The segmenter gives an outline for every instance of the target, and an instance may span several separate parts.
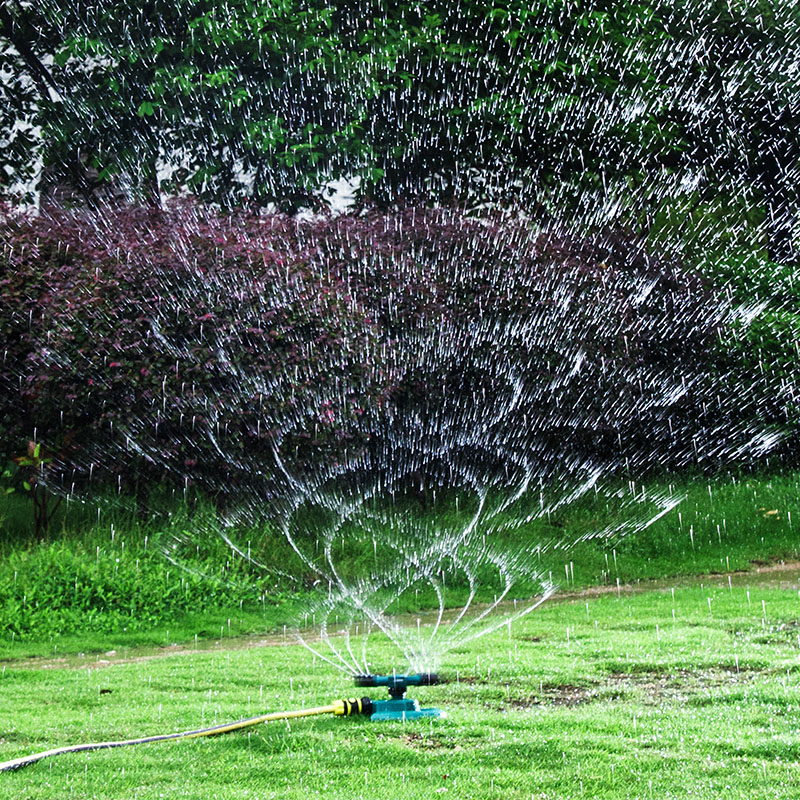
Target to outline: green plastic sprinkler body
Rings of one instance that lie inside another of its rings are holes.
[[[360,675],[355,677],[355,684],[359,687],[377,687],[384,686],[388,688],[391,699],[382,701],[371,701],[370,721],[412,720],[422,718],[441,718],[446,716],[446,712],[436,708],[421,708],[417,700],[404,697],[409,686],[426,686],[441,683],[438,675],[434,673],[422,673],[410,675]]]

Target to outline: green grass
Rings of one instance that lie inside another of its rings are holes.
[[[106,503],[99,506],[74,506],[61,516],[45,540],[35,541],[25,527],[30,512],[23,497],[10,496],[0,511],[0,524],[6,533],[0,549],[0,657],[99,650],[126,646],[168,644],[174,641],[227,636],[283,626],[294,616],[295,598],[285,586],[278,586],[264,573],[236,557],[219,536],[199,536],[190,558],[170,559],[175,543],[208,526],[214,510],[202,506],[191,512],[181,505],[169,516],[142,520],[122,507]]]
[[[685,499],[674,510],[642,532],[621,540],[617,545],[604,549],[589,544],[572,552],[576,586],[584,586],[602,582],[615,583],[616,579],[626,582],[682,575],[691,575],[747,569],[754,563],[797,558],[800,550],[800,473],[788,473],[709,479],[679,478],[668,483],[674,492],[685,495]]]
[[[99,517],[95,507],[73,506],[60,518],[47,540],[34,541],[26,529],[30,522],[24,498],[11,496],[0,509],[0,658],[109,650],[140,645],[163,645],[279,629],[295,620],[307,597],[309,581],[285,541],[266,530],[247,532],[255,553],[303,580],[299,583],[256,569],[237,556],[214,534],[204,534],[215,511],[205,504],[191,512],[180,505],[169,517],[142,521],[126,510],[105,505]],[[683,504],[647,529],[607,547],[592,543],[546,556],[540,567],[565,589],[748,568],[754,562],[798,557],[798,539],[794,530],[800,522],[800,475],[792,473],[709,480],[685,478],[668,482],[675,491],[687,494]],[[580,533],[614,518],[614,509],[597,508],[588,502],[569,507],[556,518],[540,520],[513,532],[513,544],[534,543],[557,532]],[[373,557],[371,544],[368,555],[351,553],[353,569]],[[178,567],[164,556],[179,542]],[[460,589],[452,587],[451,599],[457,603]]]
[[[788,588],[760,588],[754,575],[743,585],[695,585],[550,603],[503,633],[484,638],[453,654],[442,668],[448,684],[415,690],[416,697],[447,710],[448,719],[401,724],[324,717],[267,725],[213,739],[163,743],[58,757],[13,773],[0,773],[0,796],[42,800],[69,798],[231,798],[429,798],[433,796],[557,800],[561,798],[794,798],[800,775],[797,711],[800,701],[798,650],[800,599],[795,572]],[[274,710],[321,704],[354,693],[345,677],[312,660],[304,649],[291,646],[208,653],[191,651],[148,661],[92,667],[38,670],[8,663],[0,672],[0,760],[62,745],[184,730]],[[372,652],[373,664],[387,670],[399,666],[391,649],[378,643]]]
[[[444,720],[399,724],[324,717],[265,725],[222,737],[61,756],[14,773],[0,773],[0,796],[31,800],[107,798],[334,798],[536,798],[793,798],[800,773],[797,709],[800,705],[800,596],[797,572],[694,579],[679,576],[743,569],[757,562],[798,557],[799,475],[792,474],[706,481],[684,479],[685,502],[651,527],[607,550],[587,545],[545,564],[569,591],[594,584],[610,585],[611,592],[554,600],[511,627],[450,653],[441,668],[447,684],[415,690],[422,702],[448,710]],[[9,503],[0,514],[6,521],[0,573],[0,707],[0,760],[74,743],[136,737],[212,725],[274,710],[322,704],[355,693],[347,678],[297,646],[242,647],[241,633],[279,628],[302,606],[301,592],[250,569],[217,540],[200,537],[183,571],[163,557],[164,546],[201,526],[208,507],[190,516],[184,507],[159,524],[105,511],[98,522],[88,510],[72,509],[48,541],[25,539],[23,507]],[[579,503],[556,519],[541,520],[519,534],[534,540],[552,528],[579,532],[597,523],[598,508]],[[376,641],[369,654],[375,670],[405,667],[389,643]],[[136,645],[163,645],[188,640],[187,649],[142,660]],[[50,656],[81,652],[69,661],[19,661],[25,655]],[[616,582],[642,582],[638,593],[616,592]],[[271,543],[269,531],[253,532],[254,547]],[[213,650],[204,651],[201,639],[221,640]],[[275,541],[275,564],[287,556]]]

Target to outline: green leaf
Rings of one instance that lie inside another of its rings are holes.
[[[147,101],[146,101],[141,104],[137,110],[138,117],[151,116],[154,114],[155,109],[153,104]]]
[[[31,489],[31,484],[27,481],[23,481],[23,487],[26,491],[30,491]]]
[[[60,67],[64,67],[68,61],[71,56],[71,52],[65,49],[58,52],[54,54],[53,59],[56,65]]]

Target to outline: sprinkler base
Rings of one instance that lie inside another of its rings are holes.
[[[441,718],[446,717],[446,712],[436,708],[420,708],[419,702],[415,699],[394,699],[383,701],[373,701],[373,711],[370,717],[370,721],[403,721],[424,718]]]

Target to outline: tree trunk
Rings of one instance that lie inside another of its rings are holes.
[[[145,200],[148,207],[153,210],[161,210],[162,206],[160,190],[157,174],[157,168],[155,159],[151,159],[146,165],[144,178],[143,182],[144,186]]]
[[[768,256],[773,263],[798,264],[798,253],[794,238],[798,209],[798,191],[794,183],[794,169],[798,161],[798,150],[797,135],[788,111],[784,109],[778,116],[764,127],[759,174],[765,212],[765,228]]]

